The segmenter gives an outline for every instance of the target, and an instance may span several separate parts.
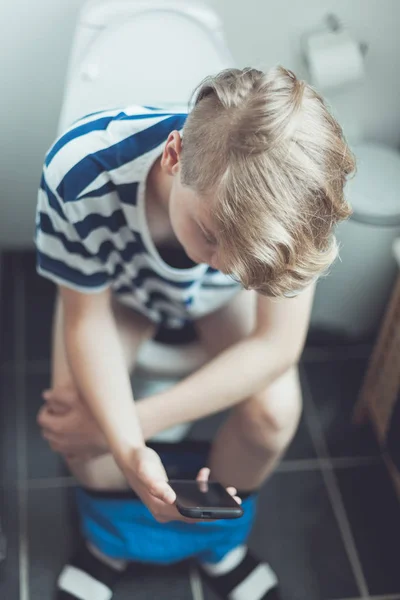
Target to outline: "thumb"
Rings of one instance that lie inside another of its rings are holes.
[[[143,462],[139,471],[141,483],[145,486],[149,494],[158,499],[169,504],[173,504],[176,499],[176,495],[168,483],[167,475],[159,456],[155,454],[148,455]]]
[[[55,388],[45,389],[42,393],[42,397],[47,400],[51,401],[59,399],[66,402],[71,401],[74,396],[73,390],[67,386],[58,386]]]
[[[207,467],[203,467],[199,472],[196,479],[199,482],[208,482],[210,474],[210,469]]]
[[[167,482],[162,480],[156,481],[152,480],[148,488],[149,493],[154,497],[166,503],[171,505],[175,503],[176,498],[176,494]]]
[[[68,412],[73,404],[71,400],[70,395],[64,390],[57,389],[59,390],[49,389],[51,390],[45,390],[42,394],[43,398],[49,407],[51,407],[51,411],[57,414],[64,414]]]

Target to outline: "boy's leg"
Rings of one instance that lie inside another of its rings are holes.
[[[126,561],[116,560],[103,554],[100,550],[86,541],[63,569],[58,579],[57,600],[111,600],[114,587],[127,565]],[[65,459],[72,473],[81,485],[88,488],[107,490],[116,490],[127,489],[128,485],[123,475],[110,453],[97,458],[80,461],[76,458],[72,461]],[[115,305],[114,312],[127,365],[130,371],[133,369],[140,343],[154,334],[154,326],[146,319],[119,305]],[[63,331],[63,319],[61,302],[57,300],[53,329],[53,353],[52,360],[53,364],[51,385],[53,389],[68,387],[74,390],[74,382],[66,358]]]
[[[233,409],[215,438],[212,449],[210,466],[213,476],[225,485],[232,485],[243,491],[250,491],[258,489],[273,469],[288,446],[297,428],[301,412],[302,400],[297,368],[293,368],[272,383],[269,387],[253,397],[245,399]],[[252,292],[245,291],[238,294],[231,303],[218,311],[195,322],[200,337],[210,355],[214,356],[251,333],[255,325],[256,295]]]
[[[297,429],[301,413],[302,399],[297,367],[287,372],[256,396],[245,401],[234,409],[219,431],[212,447],[210,470],[214,476],[223,483],[228,481],[239,490],[252,491],[258,489],[274,469],[289,445]]]
[[[296,369],[292,369],[285,374],[256,396],[245,400],[233,409],[214,440],[210,457],[211,477],[225,484],[234,485],[241,492],[251,492],[257,490],[272,471],[289,444],[297,427],[301,411],[301,393]],[[268,564],[257,559],[245,545],[232,548],[219,562],[201,563],[201,569],[209,584],[221,598],[240,600],[279,600],[278,582],[275,574]],[[207,316],[197,322],[197,328],[201,339],[212,357],[251,333],[255,325],[256,311],[256,295],[252,292],[241,292],[232,302],[215,313]]]

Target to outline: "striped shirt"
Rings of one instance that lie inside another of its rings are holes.
[[[185,269],[174,268],[163,260],[153,242],[147,224],[145,206],[145,187],[148,173],[157,158],[161,155],[169,133],[174,130],[182,130],[188,113],[134,106],[121,109],[102,111],[85,117],[76,122],[55,142],[46,155],[38,197],[36,224],[37,269],[39,273],[59,284],[84,293],[98,292],[110,287],[120,301],[145,315],[153,321],[171,327],[181,327],[185,322],[212,312],[230,300],[240,288],[232,279],[204,264]]]

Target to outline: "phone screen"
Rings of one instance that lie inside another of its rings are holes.
[[[238,508],[238,504],[228,493],[222,485],[216,482],[179,481],[169,481],[170,485],[175,492],[178,500],[181,504],[188,508]]]

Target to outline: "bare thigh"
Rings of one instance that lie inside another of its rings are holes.
[[[142,343],[153,336],[155,327],[147,318],[123,306],[117,302],[113,302],[113,307],[116,323],[124,353],[127,367],[131,373],[134,368],[139,348]],[[116,464],[111,454],[107,454],[84,462],[75,461],[67,463],[72,473],[82,485],[92,488],[101,489],[127,489],[127,483],[122,473]],[[65,386],[75,389],[75,384],[66,359],[63,329],[63,317],[61,301],[57,300],[53,326],[52,387]]]
[[[293,367],[287,371],[253,396],[243,398],[241,402],[233,408],[215,438],[210,458],[210,463],[213,476],[226,485],[234,485],[241,489],[257,489],[266,479],[289,444],[297,427],[301,412],[302,402],[297,367]],[[256,311],[257,297],[255,293],[245,291],[237,295],[232,302],[215,313],[205,317],[196,324],[200,338],[212,358],[230,346],[241,341],[254,330],[256,322]]]
[[[241,291],[230,303],[217,311],[198,320],[195,325],[201,341],[211,359],[232,345],[241,341],[254,330],[256,323],[257,295],[254,291]],[[247,412],[258,406],[263,412],[267,411],[270,415],[272,420],[281,423],[292,421],[297,422],[301,409],[301,395],[297,367],[294,367],[272,383],[253,398],[246,398],[231,412],[238,413],[240,421]],[[279,399],[284,396],[286,400]]]

